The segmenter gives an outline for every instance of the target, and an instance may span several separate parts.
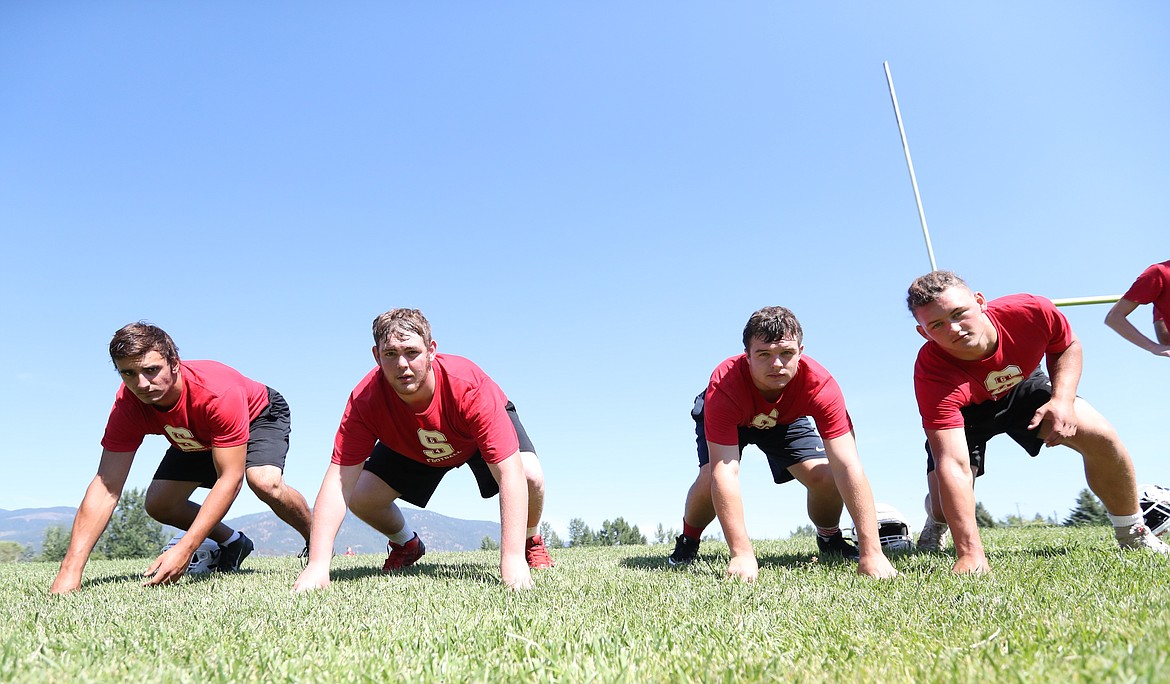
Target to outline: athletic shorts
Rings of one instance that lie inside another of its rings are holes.
[[[268,405],[249,425],[250,434],[247,447],[246,468],[272,464],[283,471],[288,450],[291,427],[290,410],[284,398],[272,388],[267,388],[269,401]],[[172,445],[166,452],[154,476],[155,480],[198,482],[200,487],[211,488],[218,478],[210,450],[194,452],[185,452]]]
[[[378,440],[364,466],[364,470],[378,477],[399,494],[400,499],[424,509],[439,483],[448,472],[463,465],[447,466],[433,466],[420,462],[394,451]],[[475,477],[482,498],[490,498],[499,494],[499,485],[480,452],[476,451],[466,463]],[[504,408],[516,431],[519,443],[519,451],[535,453],[535,449],[520,421],[514,405],[509,400]]]
[[[807,417],[802,417],[793,423],[776,425],[768,429],[740,426],[738,430],[738,446],[741,457],[745,446],[749,444],[755,445],[766,455],[775,483],[782,484],[795,479],[787,468],[804,461],[827,458],[823,441]],[[696,439],[700,468],[710,462],[710,457],[703,419],[703,408],[705,391],[697,396],[691,414],[696,424]]]
[[[1000,434],[1007,434],[1033,457],[1038,455],[1045,442],[1039,436],[1039,429],[1028,430],[1027,426],[1038,408],[1050,400],[1052,387],[1049,377],[1038,368],[1026,379],[1014,387],[1002,398],[970,405],[962,408],[972,472],[976,478],[984,474],[987,443],[993,437]],[[927,442],[927,474],[935,470],[935,463]]]

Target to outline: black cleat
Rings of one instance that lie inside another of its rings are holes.
[[[825,556],[836,556],[846,560],[859,561],[859,552],[857,548],[845,540],[841,532],[839,531],[828,537],[816,536],[817,545],[820,553]]]
[[[689,564],[697,559],[700,540],[694,539],[685,535],[681,534],[676,538],[676,545],[674,551],[668,559],[668,563],[673,566],[680,566]]]
[[[254,549],[254,543],[240,531],[240,537],[236,541],[226,545],[220,545],[221,552],[216,570],[221,571],[238,571],[242,563],[246,558]]]

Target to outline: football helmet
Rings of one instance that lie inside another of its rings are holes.
[[[1170,530],[1170,490],[1158,485],[1142,485],[1138,488],[1140,509],[1143,515],[1146,527],[1155,535],[1160,537]]]
[[[879,542],[884,552],[899,551],[910,551],[913,547],[913,542],[910,532],[909,525],[905,518],[897,509],[890,505],[882,503],[875,503],[875,512],[877,520]],[[854,543],[859,542],[855,527],[850,529],[850,537]]]
[[[203,541],[193,554],[189,562],[187,573],[192,575],[209,574],[217,567],[221,550],[219,544],[209,538]],[[186,532],[180,530],[167,544],[164,551],[176,545]]]

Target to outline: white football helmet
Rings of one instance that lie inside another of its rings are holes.
[[[220,546],[214,541],[209,538],[203,541],[193,554],[189,562],[187,573],[192,575],[207,574],[211,573],[217,566],[221,551]],[[180,530],[167,544],[164,551],[176,545],[186,532]]]
[[[1139,502],[1145,523],[1152,533],[1160,537],[1170,530],[1170,490],[1157,485],[1140,485],[1139,490]]]
[[[913,542],[910,532],[910,527],[904,516],[893,506],[882,503],[876,503],[875,507],[878,529],[879,542],[884,552],[899,551],[910,551],[913,547]],[[858,542],[855,526],[850,533],[851,538],[854,543]]]

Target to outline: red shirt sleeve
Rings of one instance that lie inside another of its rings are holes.
[[[358,407],[359,401],[356,389],[348,400],[336,435],[331,462],[344,466],[360,465],[368,458],[377,441],[377,437],[371,426],[367,424]]]
[[[139,447],[148,431],[141,417],[141,412],[130,402],[139,402],[137,398],[128,396],[123,386],[118,391],[108,419],[104,435],[100,443],[103,448],[113,452],[135,452]]]
[[[823,439],[833,439],[853,431],[852,421],[847,411],[843,394],[836,380],[829,376],[814,396],[810,398],[810,415],[816,423],[817,430]]]
[[[467,423],[468,429],[476,443],[479,451],[485,462],[493,464],[498,463],[518,452],[519,444],[515,429],[506,412],[507,399],[498,385],[485,376],[479,386],[465,395],[461,404]]]

